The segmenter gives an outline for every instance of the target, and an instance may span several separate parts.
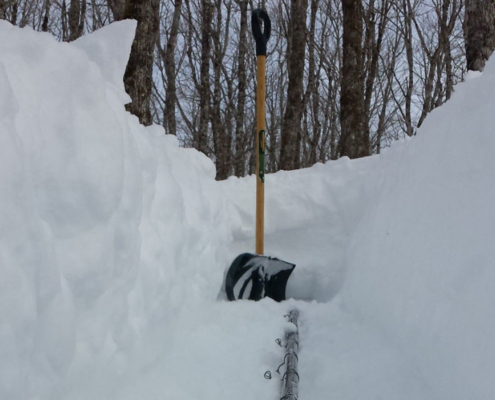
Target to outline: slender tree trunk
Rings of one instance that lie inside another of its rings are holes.
[[[380,155],[382,139],[385,134],[387,111],[392,85],[393,79],[393,70],[395,67],[395,60],[396,58],[394,50],[392,65],[387,71],[386,76],[386,84],[382,94],[382,102],[381,109],[379,117],[377,130],[376,149],[376,153]]]
[[[85,21],[87,4],[87,0],[82,0],[80,16],[79,25],[78,29],[80,33],[80,35],[81,37],[84,33],[85,25]]]
[[[429,67],[425,82],[424,83],[424,99],[421,116],[418,122],[417,126],[420,127],[424,121],[427,115],[434,107],[434,82],[435,74],[438,62],[439,48],[437,48],[434,54],[428,57],[429,63]]]
[[[79,28],[80,15],[81,9],[81,5],[80,0],[71,0],[68,13],[69,30],[69,34],[68,41],[72,42],[73,41],[80,37],[82,33],[80,34],[78,30]]]
[[[409,0],[403,0],[403,8],[405,21],[404,21],[406,54],[408,66],[408,71],[407,86],[405,96],[405,116],[406,134],[411,137],[414,133],[412,121],[412,97],[414,86],[414,70],[413,47],[412,21],[413,17],[412,12],[412,7]]]
[[[239,177],[244,176],[245,172],[246,155],[246,133],[244,127],[244,118],[246,98],[247,77],[246,68],[247,40],[247,25],[248,27],[247,9],[248,3],[244,0],[240,0],[238,4],[240,8],[240,26],[239,39],[238,62],[238,69],[237,73],[238,77],[238,91],[237,106],[235,118],[236,127],[235,136],[235,143],[236,149],[235,154],[234,171],[235,175]]]
[[[164,126],[165,124],[167,134],[177,135],[177,130],[176,117],[175,115],[177,99],[176,86],[176,74],[175,55],[182,4],[182,0],[175,0],[174,12],[169,36],[166,47],[166,51],[164,57],[164,65],[167,78],[167,83],[165,96],[165,107]]]
[[[84,32],[84,27],[86,8],[86,0],[72,0],[69,9],[68,14],[69,30],[69,34],[68,41],[71,42],[82,36]]]
[[[377,63],[376,46],[377,42],[376,37],[376,21],[375,0],[370,0],[367,9],[364,14],[365,26],[364,42],[363,55],[365,59],[364,64],[364,69],[363,73],[365,73],[364,88],[364,119],[363,123],[366,134],[370,135],[371,106],[374,86],[377,70]]]
[[[186,48],[185,52],[188,60],[187,67],[191,74],[187,75],[187,86],[183,89],[185,98],[189,100],[192,109],[187,113],[182,106],[182,103],[178,101],[177,106],[180,112],[182,119],[186,126],[189,132],[185,144],[188,147],[198,148],[200,109],[199,104],[201,100],[200,96],[201,90],[201,76],[196,71],[199,60],[198,47],[199,49],[198,41],[201,40],[199,29],[193,21],[193,12],[190,0],[184,0],[184,9],[183,16],[185,23],[184,39]]]
[[[329,102],[330,114],[328,118],[328,122],[330,131],[330,141],[329,145],[330,149],[330,158],[335,161],[338,157],[338,121],[338,114],[337,107],[336,90],[334,87],[332,90],[334,93],[328,98]],[[323,148],[322,151],[322,155],[320,161],[323,162],[325,161],[325,153]],[[335,83],[331,84],[335,86]]]
[[[495,0],[465,0],[465,20],[464,24],[465,32],[465,41],[467,65],[468,70],[479,71],[483,70],[486,62],[495,48]]]
[[[340,156],[347,156],[351,158],[358,158],[370,155],[369,139],[364,128],[364,97],[363,88],[364,82],[362,44],[363,30],[362,26],[363,18],[362,0],[342,0],[343,16],[343,60],[340,104],[341,108],[340,112],[341,134],[338,147]]]
[[[292,170],[300,167],[300,155],[301,123],[303,112],[302,101],[303,103],[303,89],[304,67],[305,54],[307,30],[306,27],[306,14],[308,5],[307,0],[291,0],[291,6],[288,37],[289,35],[288,52],[288,74],[289,78],[286,108],[282,125],[281,151],[280,158],[280,168],[284,170]]]
[[[274,105],[274,109],[276,113],[272,118],[277,120],[277,129],[272,128],[269,133],[269,141],[270,145],[268,149],[269,159],[269,167],[272,172],[274,172],[280,169],[280,145],[281,139],[277,139],[277,135],[276,132],[280,132],[282,128],[283,112],[285,101],[285,82],[284,71],[286,71],[287,60],[280,56],[277,63],[277,87],[276,92],[278,97],[276,102]],[[274,89],[272,93],[276,93]]]
[[[67,18],[67,7],[66,2],[67,1],[63,0],[61,4],[61,30],[62,28],[61,37],[62,41],[68,41],[69,33],[68,23]]]
[[[382,146],[382,138],[384,138],[386,134],[387,119],[389,118],[390,114],[388,110],[390,106],[389,104],[393,93],[392,94],[394,79],[394,73],[396,66],[398,55],[398,50],[401,45],[402,40],[400,31],[395,31],[395,39],[388,41],[387,52],[382,58],[383,62],[382,67],[385,72],[385,88],[381,87],[382,101],[377,130],[376,135],[376,153],[380,154]]]
[[[51,0],[45,0],[44,7],[44,13],[42,27],[42,31],[44,32],[48,32],[48,27],[50,15],[51,4]]]
[[[213,90],[213,94],[210,117],[216,162],[216,180],[223,180],[230,176],[231,154],[231,137],[227,132],[227,123],[228,117],[222,120],[221,100],[222,84],[221,80],[222,64],[224,61],[224,50],[221,39],[222,21],[222,0],[215,0],[216,23],[214,28],[210,31],[213,44],[213,52],[212,63],[214,79]],[[225,25],[228,26],[230,16],[227,12],[227,20]]]
[[[210,65],[211,45],[210,41],[211,33],[212,5],[210,0],[202,0],[201,3],[202,8],[201,13],[202,18],[201,23],[202,36],[201,41],[201,53],[200,76],[200,105],[199,103],[200,110],[199,131],[196,139],[195,148],[208,156],[208,125],[210,118]]]
[[[127,93],[131,96],[132,102],[126,106],[126,109],[139,118],[140,123],[147,126],[152,124],[151,106],[152,80],[154,53],[159,31],[159,12],[160,0],[129,0],[123,15],[123,19],[133,19],[137,20],[137,26],[135,38],[132,45],[130,57],[127,66],[124,77],[124,82]]]
[[[315,37],[316,33],[316,17],[318,12],[319,0],[311,0],[310,27],[308,35],[308,82],[306,92],[304,96],[303,105],[304,109],[310,108],[312,117],[312,135],[309,134],[309,129],[308,127],[304,130],[304,134],[309,143],[309,153],[307,165],[303,166],[310,166],[317,162],[317,149],[319,141],[319,135],[320,131],[318,109],[319,97],[317,93],[319,78],[316,72],[316,41]],[[312,104],[310,104],[310,99],[313,99]]]
[[[442,24],[440,32],[442,46],[442,50],[444,57],[445,79],[445,100],[449,100],[452,94],[454,85],[453,78],[452,52],[451,50],[450,37],[454,28],[457,17],[457,12],[458,4],[457,0],[453,0],[452,5],[452,15],[449,15],[449,8],[451,4],[450,0],[445,0],[442,9]]]
[[[374,0],[371,0],[369,4],[366,17],[365,54],[367,55],[365,87],[364,92],[364,127],[366,136],[370,138],[371,126],[370,128],[371,114],[371,108],[373,100],[373,94],[376,90],[375,83],[378,73],[378,64],[380,57],[382,44],[388,19],[388,13],[390,9],[390,0],[383,0],[378,15],[379,20],[377,25],[376,18],[376,13]]]

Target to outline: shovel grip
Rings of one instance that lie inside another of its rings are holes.
[[[266,45],[270,37],[271,31],[271,22],[269,17],[266,11],[260,8],[257,8],[252,13],[252,30],[254,38],[256,42],[256,54],[257,56],[261,55],[266,56]],[[263,21],[263,32],[261,29],[261,24]]]

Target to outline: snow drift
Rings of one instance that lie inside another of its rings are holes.
[[[175,138],[165,137],[159,127],[144,128],[122,107],[130,100],[123,88],[122,79],[134,34],[135,22],[114,24],[70,45],[54,41],[51,36],[17,28],[0,20],[0,51],[1,197],[0,353],[0,398],[17,399],[38,398],[43,399],[64,398],[63,389],[70,376],[98,375],[100,365],[105,371],[125,368],[128,356],[139,346],[155,313],[164,318],[163,303],[172,309],[182,305],[185,298],[198,298],[197,287],[208,286],[202,264],[211,264],[222,247],[217,244],[223,234],[213,228],[223,223],[222,200],[214,186],[214,167],[207,158],[197,152],[180,150]],[[190,286],[179,276],[192,274],[196,283]]]
[[[495,368],[494,321],[495,250],[492,244],[495,222],[494,162],[495,63],[490,62],[482,76],[473,76],[457,88],[453,99],[430,115],[416,138],[398,143],[382,155],[354,161],[343,159],[299,171],[277,173],[266,177],[266,252],[297,264],[289,288],[295,299],[278,305],[270,300],[231,303],[215,301],[226,266],[241,252],[252,251],[254,231],[254,177],[216,182],[213,162],[194,150],[179,148],[176,138],[165,136],[161,127],[142,127],[123,107],[129,99],[121,83],[136,24],[130,21],[113,24],[71,44],[56,42],[51,36],[0,23],[0,399],[83,400],[277,398],[279,379],[263,380],[263,373],[280,365],[283,351],[272,341],[288,328],[283,316],[292,306],[301,310],[300,398],[313,400],[329,394],[340,399],[491,399],[495,394],[491,373]]]

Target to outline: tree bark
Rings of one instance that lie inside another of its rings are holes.
[[[414,132],[412,121],[412,97],[414,86],[414,69],[413,46],[413,39],[412,28],[413,12],[410,0],[403,0],[404,26],[404,37],[408,67],[408,71],[407,86],[405,94],[405,118],[406,132],[407,136],[412,136]]]
[[[200,85],[200,90],[199,95],[200,99],[199,110],[200,114],[199,129],[196,140],[195,148],[208,156],[208,125],[210,118],[210,65],[211,45],[210,41],[211,33],[212,5],[210,0],[202,0],[201,3],[202,9],[201,14],[202,18],[201,25],[202,34],[201,43]]]
[[[363,30],[362,26],[363,18],[363,12],[361,0],[342,0],[343,14],[343,60],[340,105],[341,107],[340,113],[341,133],[338,147],[340,156],[347,156],[351,158],[358,158],[370,155],[369,138],[366,134],[364,127],[364,107],[363,88],[364,82],[362,44]]]
[[[68,41],[71,42],[82,36],[84,32],[84,27],[86,8],[86,0],[72,0],[69,9],[68,13],[69,29],[69,36]]]
[[[124,12],[127,6],[127,4],[129,0],[107,0],[108,7],[109,7],[113,15],[114,20],[117,21],[124,19]]]
[[[452,53],[450,39],[453,32],[460,8],[457,0],[450,1],[445,0],[442,7],[442,11],[440,35],[440,41],[442,44],[442,51],[444,56],[445,80],[445,100],[449,100],[452,94],[454,85],[453,64]],[[450,6],[452,7],[452,11],[449,13]]]
[[[177,130],[176,117],[175,115],[177,99],[176,86],[176,74],[175,55],[182,4],[182,0],[175,0],[174,14],[173,15],[172,23],[164,57],[164,63],[167,80],[165,104],[165,109],[164,124],[168,134],[177,135]]]
[[[147,126],[153,124],[150,106],[151,102],[153,65],[154,57],[154,52],[159,32],[159,12],[160,0],[129,0],[124,11],[123,19],[133,19],[137,20],[137,24],[136,35],[132,45],[130,57],[127,66],[124,77],[124,82],[127,93],[131,96],[132,102],[126,106],[126,109],[138,117],[140,123]]]
[[[246,68],[247,40],[247,28],[248,24],[247,13],[248,2],[244,0],[239,0],[238,4],[240,8],[240,24],[239,39],[238,62],[238,69],[237,73],[238,77],[238,91],[237,106],[235,118],[236,127],[235,136],[235,145],[236,149],[235,154],[234,171],[235,175],[239,177],[244,176],[246,165],[246,133],[244,127],[244,117],[246,98],[247,77]]]
[[[464,22],[467,69],[475,71],[483,71],[486,62],[495,48],[495,0],[466,0],[465,5],[465,20]]]
[[[300,168],[300,151],[301,129],[301,122],[303,114],[303,90],[304,68],[306,41],[307,32],[306,23],[306,16],[308,4],[307,0],[291,0],[291,5],[288,36],[288,85],[286,109],[282,123],[281,152],[280,157],[280,168],[284,170],[291,170]]]
[[[312,122],[311,128],[306,128],[304,133],[309,143],[309,153],[307,159],[307,163],[303,166],[311,166],[317,162],[317,150],[320,138],[321,128],[319,118],[319,95],[318,91],[319,79],[319,73],[316,72],[316,38],[315,38],[317,26],[316,21],[319,5],[319,0],[311,0],[310,27],[308,34],[308,82],[306,91],[304,96],[303,107],[311,109],[309,110]],[[311,129],[312,135],[308,134]]]
[[[215,0],[216,23],[214,27],[211,31],[211,36],[213,44],[212,64],[213,70],[213,94],[210,117],[216,162],[216,180],[222,180],[226,179],[230,176],[231,164],[231,146],[232,136],[227,131],[227,127],[229,119],[229,106],[222,113],[221,104],[221,98],[222,86],[227,86],[227,91],[229,91],[230,84],[223,85],[221,81],[222,67],[224,60],[225,49],[222,43],[221,37],[222,23],[222,0]],[[228,27],[230,20],[230,12],[227,12],[225,26]],[[225,36],[225,42],[228,42],[228,32]],[[224,113],[224,118],[221,117]]]
[[[48,32],[48,28],[50,13],[51,4],[51,0],[45,0],[44,5],[44,13],[42,27],[42,31],[44,32]]]
[[[371,126],[370,127],[371,120],[372,102],[374,94],[376,90],[375,82],[378,74],[378,66],[384,37],[388,20],[388,15],[391,5],[390,0],[382,0],[381,4],[381,8],[378,13],[379,20],[377,25],[374,0],[371,0],[369,3],[365,21],[366,29],[364,54],[366,54],[366,75],[364,89],[364,127],[366,136],[370,138]]]

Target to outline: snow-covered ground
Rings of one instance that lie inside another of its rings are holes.
[[[295,298],[280,304],[270,301],[230,303],[216,300],[224,271],[237,254],[254,250],[254,177],[216,182],[213,162],[194,150],[179,148],[175,138],[166,136],[159,126],[144,128],[123,108],[128,99],[121,82],[136,25],[128,21],[112,25],[70,44],[57,42],[50,36],[0,23],[0,400],[159,400],[277,399],[281,384],[275,371],[284,356],[276,341],[288,327],[284,316],[292,307],[300,310],[300,399],[381,400],[489,400],[495,398],[495,290],[495,157],[495,62],[489,63],[483,74],[472,74],[457,88],[453,99],[430,115],[415,138],[395,144],[381,155],[353,161],[343,159],[303,170],[266,176],[266,253],[297,264],[289,289]],[[271,381],[262,377],[267,369],[275,376]]]

